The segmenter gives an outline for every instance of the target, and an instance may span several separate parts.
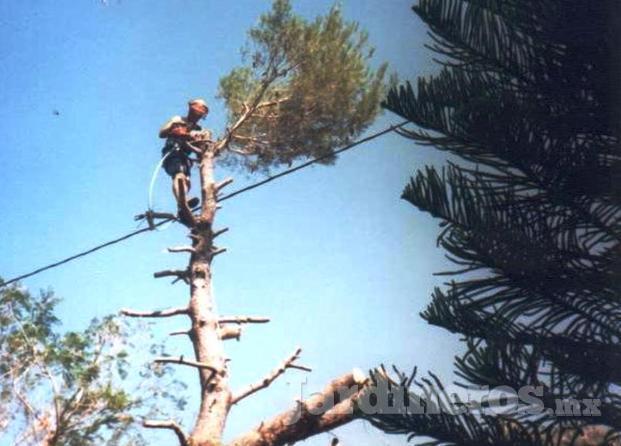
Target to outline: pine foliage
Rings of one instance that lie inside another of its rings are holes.
[[[430,167],[418,172],[402,193],[405,200],[442,221],[438,242],[459,270],[445,273],[454,279],[433,293],[432,302],[421,315],[430,323],[462,335],[468,344],[467,354],[455,360],[460,383],[487,386],[543,386],[542,405],[553,410],[561,399],[598,399],[601,403],[596,414],[583,405],[576,412],[553,415],[547,412],[490,419],[478,413],[475,420],[447,417],[440,432],[419,416],[373,416],[372,421],[384,429],[430,436],[445,444],[541,444],[543,434],[554,432],[556,441],[567,444],[573,439],[564,429],[579,437],[581,425],[602,425],[598,433],[621,431],[621,400],[619,396],[621,353],[621,304],[620,281],[621,226],[620,89],[619,4],[611,0],[580,2],[562,0],[536,1],[492,0],[421,0],[412,9],[430,27],[431,48],[438,55],[439,73],[419,80],[415,87],[409,83],[390,90],[384,106],[417,126],[401,133],[419,143],[447,151],[452,161],[442,170]],[[496,422],[536,434],[510,443],[493,428]],[[473,437],[470,421],[485,433],[484,437]]]
[[[380,99],[384,93],[382,80],[386,69],[385,64],[374,71],[368,65],[373,52],[367,41],[367,34],[359,30],[358,25],[344,20],[338,7],[333,7],[328,14],[309,22],[293,14],[288,0],[275,0],[271,11],[261,16],[258,24],[249,31],[249,43],[244,52],[245,65],[234,69],[220,80],[219,96],[224,100],[229,114],[229,128],[235,128],[231,136],[230,152],[244,157],[239,160],[248,168],[265,170],[282,164],[290,164],[298,158],[328,156],[334,148],[346,144],[368,126],[378,113]],[[235,125],[241,117],[244,122],[236,129]]]

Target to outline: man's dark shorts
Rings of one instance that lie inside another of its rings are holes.
[[[173,177],[179,173],[182,173],[190,177],[191,162],[182,147],[180,142],[177,141],[170,137],[162,150],[162,156],[168,155],[164,162],[163,167],[167,174]]]
[[[179,156],[170,155],[164,162],[164,169],[169,176],[173,177],[179,173],[183,173],[187,176],[190,176],[190,161]]]

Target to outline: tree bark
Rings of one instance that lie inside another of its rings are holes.
[[[357,369],[332,381],[320,392],[315,394],[310,398],[302,402],[298,402],[297,407],[276,416],[269,420],[260,423],[257,427],[234,440],[230,446],[282,446],[295,443],[317,434],[325,432],[350,422],[356,418],[355,406],[362,393],[368,381],[365,375]]]
[[[191,294],[189,308],[189,313],[192,323],[190,334],[197,362],[208,365],[218,372],[207,369],[199,369],[201,396],[201,404],[194,428],[190,435],[189,442],[192,446],[213,446],[221,444],[222,434],[230,406],[231,394],[228,383],[228,370],[222,342],[219,333],[219,320],[212,291],[212,282],[211,263],[213,256],[213,226],[217,203],[214,176],[214,154],[207,149],[201,158],[200,167],[202,207],[201,214],[196,220],[196,224],[192,229],[192,236],[194,252],[191,256],[189,265]]]

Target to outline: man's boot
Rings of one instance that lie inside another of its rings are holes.
[[[194,197],[190,199],[187,202],[189,208],[192,209],[199,205],[200,201],[198,197]]]

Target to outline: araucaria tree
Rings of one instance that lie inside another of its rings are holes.
[[[443,273],[456,278],[433,292],[432,301],[422,316],[430,323],[460,334],[467,342],[467,352],[455,362],[462,384],[488,387],[507,386],[526,399],[501,407],[456,406],[438,380],[400,380],[422,399],[405,414],[375,414],[371,420],[385,431],[432,437],[436,444],[482,445],[555,444],[609,444],[621,429],[621,400],[619,396],[621,353],[621,297],[619,285],[621,242],[620,147],[621,66],[618,30],[621,9],[617,1],[420,0],[413,10],[430,27],[431,47],[438,55],[441,67],[436,75],[391,90],[384,107],[416,124],[417,128],[401,133],[412,140],[448,152],[449,165],[441,170],[430,167],[418,172],[402,194],[405,200],[442,221],[438,242],[460,271]],[[444,410],[420,412],[440,404],[444,403]]]
[[[169,248],[171,252],[189,253],[188,268],[155,273],[156,277],[172,276],[186,283],[190,289],[190,300],[186,307],[154,312],[122,311],[126,316],[147,317],[187,316],[191,323],[190,328],[178,334],[187,335],[194,348],[195,358],[161,357],[154,361],[195,367],[199,375],[201,401],[194,427],[188,435],[174,420],[162,421],[146,420],[143,426],[173,430],[181,445],[212,446],[221,444],[227,416],[232,407],[272,382],[289,368],[308,369],[298,363],[301,350],[297,349],[275,369],[257,382],[235,392],[229,388],[229,373],[223,342],[240,336],[240,324],[268,322],[268,318],[238,316],[225,318],[217,314],[211,287],[213,258],[226,250],[214,246],[214,239],[227,230],[214,228],[221,190],[233,180],[215,181],[214,167],[221,160],[237,160],[252,171],[290,163],[298,159],[322,155],[328,163],[330,152],[364,130],[372,121],[378,112],[385,66],[374,72],[367,67],[371,52],[366,43],[366,35],[358,30],[356,25],[344,21],[338,9],[334,8],[324,17],[308,22],[293,15],[288,0],[276,0],[270,13],[263,15],[258,25],[249,32],[250,43],[245,52],[246,66],[235,69],[221,80],[220,93],[229,111],[229,124],[222,137],[216,141],[194,146],[201,184],[201,203],[199,212],[193,212],[181,196],[179,220],[190,230],[191,246]],[[279,445],[295,442],[345,423],[353,418],[352,408],[358,392],[343,399],[331,410],[320,412],[337,387],[348,387],[365,381],[360,373],[349,373],[328,384],[322,395],[300,403],[299,407],[258,424],[256,428],[235,440],[234,445]]]

